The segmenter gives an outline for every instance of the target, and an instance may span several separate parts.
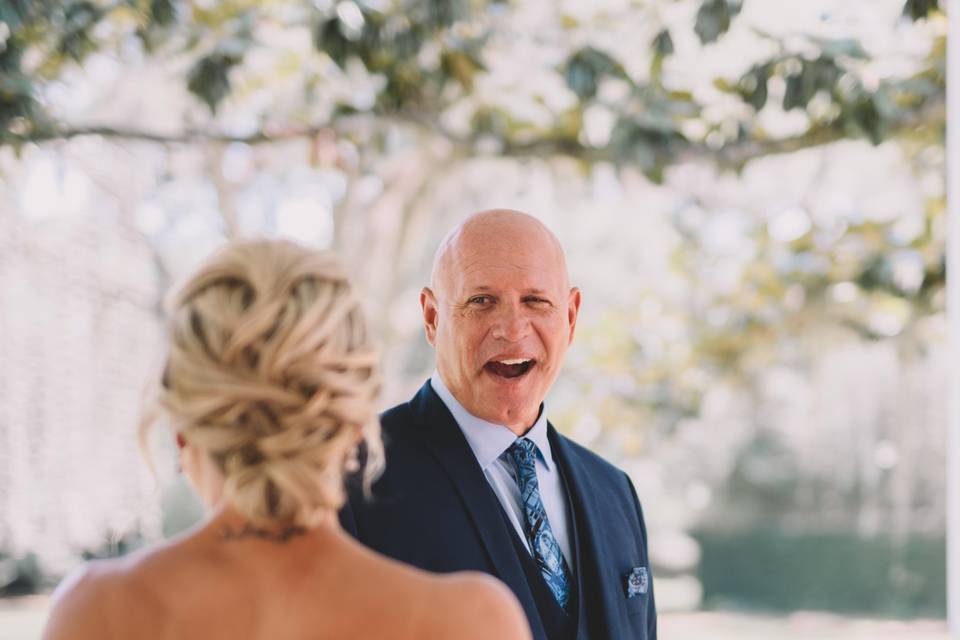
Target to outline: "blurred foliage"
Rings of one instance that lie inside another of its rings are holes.
[[[882,529],[925,534],[942,522],[943,471],[906,433],[920,425],[902,424],[892,412],[879,424],[850,423],[834,442],[818,441],[822,447],[836,447],[847,453],[843,468],[828,468],[800,458],[784,436],[764,385],[774,371],[791,371],[807,383],[829,352],[855,343],[891,344],[904,373],[944,347],[934,322],[945,314],[945,198],[929,198],[909,233],[904,233],[906,216],[885,221],[839,219],[829,224],[813,219],[802,206],[781,215],[797,216],[799,228],[788,239],[775,235],[776,214],[761,210],[713,212],[695,202],[676,211],[673,225],[683,238],[673,255],[675,273],[688,293],[675,299],[631,301],[628,307],[609,310],[607,321],[585,337],[610,347],[598,352],[584,385],[590,398],[605,388],[595,412],[602,424],[618,425],[605,437],[614,442],[630,442],[625,432],[639,432],[656,442],[690,442],[683,428],[702,419],[704,403],[713,389],[731,389],[748,400],[750,432],[719,477],[698,459],[722,454],[707,443],[698,444],[685,464],[671,467],[671,484],[678,500],[685,500],[684,487],[711,487],[710,507],[698,515],[703,526],[723,526],[734,520],[744,526],[775,523],[801,531],[859,531],[872,516]],[[726,217],[742,225],[736,246],[717,251],[713,219]],[[877,439],[890,439],[903,463],[892,469],[877,469],[873,451]],[[884,407],[902,404],[916,409],[917,392],[904,389]],[[942,158],[928,167],[915,157],[910,161],[942,181]],[[943,147],[941,141],[917,144],[922,154]],[[858,430],[862,450],[852,449],[851,434]],[[879,395],[855,400],[858,404],[882,402]],[[907,493],[895,495],[894,486],[911,487]],[[706,423],[703,436],[721,426]],[[934,510],[936,517],[910,515]],[[829,439],[819,424],[810,428]],[[920,446],[938,448],[925,440]]]
[[[743,533],[700,532],[696,536],[703,552],[699,573],[707,607],[763,608],[781,611],[828,610],[849,613],[868,613],[900,617],[924,616],[945,617],[946,542],[943,537],[912,539],[905,544],[887,537],[865,539],[851,535],[795,535],[780,531],[759,529]]]
[[[757,155],[816,145],[843,138],[865,138],[876,144],[933,117],[942,120],[944,79],[942,57],[931,59],[929,67],[911,78],[881,78],[878,84],[864,79],[867,55],[857,41],[809,39],[800,50],[785,49],[753,66],[740,78],[716,78],[716,85],[750,108],[721,122],[706,121],[699,98],[687,91],[671,91],[662,86],[662,65],[674,52],[674,37],[666,27],[655,29],[649,43],[651,75],[642,79],[612,53],[595,44],[574,45],[554,70],[577,99],[572,107],[553,114],[553,123],[534,123],[477,93],[477,79],[487,73],[485,43],[510,29],[510,3],[486,0],[307,1],[303,0],[188,2],[181,0],[5,0],[0,7],[0,143],[9,145],[89,134],[158,140],[206,137],[261,142],[294,135],[312,136],[345,120],[368,115],[367,126],[379,131],[402,122],[452,140],[466,156],[494,147],[504,155],[568,155],[589,162],[610,160],[622,165],[637,166],[654,181],[662,180],[664,169],[677,160],[699,155],[736,168]],[[200,122],[181,136],[161,136],[151,131],[65,121],[49,113],[45,91],[95,52],[115,52],[123,59],[133,47],[146,57],[162,57],[177,61],[186,89],[210,110],[208,123]],[[354,60],[368,73],[385,79],[368,105],[344,98],[327,118],[310,112],[310,101],[330,78],[304,71],[302,110],[248,135],[236,136],[218,132],[216,116],[226,102],[244,100],[236,85],[236,74],[257,51],[269,46],[261,32],[267,27],[290,33],[309,24],[316,54],[347,71]],[[767,107],[773,79],[787,84],[781,100],[783,109],[805,111],[810,122],[805,132],[782,139],[768,135],[753,115]],[[690,28],[705,46],[723,39],[740,14],[741,1],[703,0]],[[591,140],[584,132],[584,113],[593,106],[609,111],[615,123],[608,140]],[[449,131],[441,124],[443,115],[459,105],[477,103],[469,131]],[[908,0],[903,14],[920,21],[939,11],[937,0]],[[604,79],[617,79],[627,86],[627,94],[611,99],[597,93]],[[563,15],[563,26],[574,32],[580,26],[577,18]]]
[[[35,592],[45,584],[45,578],[35,553],[28,552],[16,557],[11,556],[4,552],[0,552],[0,597],[23,595]]]

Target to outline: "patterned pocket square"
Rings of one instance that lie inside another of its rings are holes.
[[[625,589],[627,598],[633,598],[647,593],[648,589],[649,579],[647,568],[643,566],[633,568],[631,572],[624,576],[625,580]]]

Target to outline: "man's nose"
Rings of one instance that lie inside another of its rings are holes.
[[[517,342],[526,337],[530,329],[530,322],[523,309],[517,306],[508,305],[503,307],[498,314],[492,333],[494,338],[511,342]]]

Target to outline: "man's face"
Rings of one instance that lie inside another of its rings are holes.
[[[436,284],[436,291],[426,288],[421,295],[428,340],[436,347],[438,370],[453,394],[466,410],[477,417],[506,426],[520,435],[535,423],[540,405],[556,378],[573,335],[580,299],[579,290],[569,288],[562,253],[546,232],[527,223],[519,228],[491,229],[474,233],[464,231],[452,247]]]

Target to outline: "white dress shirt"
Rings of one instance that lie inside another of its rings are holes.
[[[431,386],[450,411],[464,435],[488,481],[519,536],[530,552],[530,547],[523,530],[524,512],[519,488],[515,479],[515,468],[505,451],[519,438],[506,426],[489,422],[472,415],[460,404],[446,386],[438,372],[431,377]],[[535,465],[541,497],[551,529],[571,571],[574,567],[571,554],[570,515],[561,477],[555,463],[547,434],[547,421],[542,409],[538,419],[524,436],[536,444],[538,451]]]

